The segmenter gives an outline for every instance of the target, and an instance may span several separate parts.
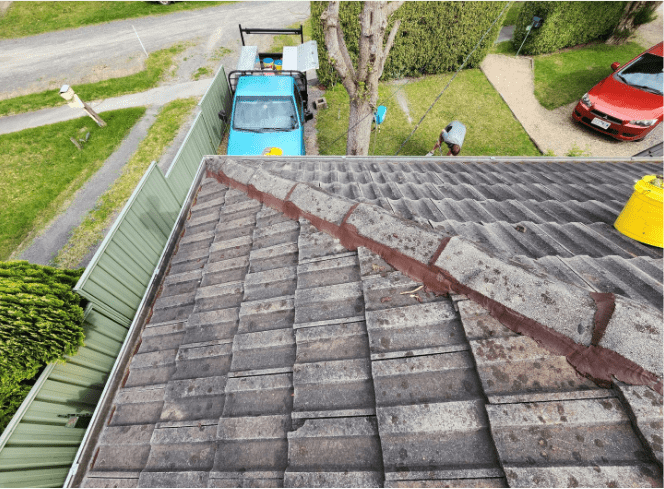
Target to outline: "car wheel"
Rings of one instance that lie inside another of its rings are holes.
[[[172,3],[171,1],[161,1],[157,2],[160,3],[162,5],[168,5]]]

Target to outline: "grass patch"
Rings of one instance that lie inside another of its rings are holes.
[[[0,39],[19,38],[54,31],[76,28],[81,26],[105,23],[115,20],[142,17],[152,15],[164,15],[180,11],[207,8],[230,2],[211,1],[201,2],[194,1],[174,3],[164,7],[156,2],[132,2],[114,1],[98,2],[58,1],[32,2],[13,2],[0,21]]]
[[[300,45],[300,37],[296,35],[274,35],[271,47],[266,51],[272,53],[281,53],[284,46],[296,46]],[[296,23],[288,26],[287,29],[292,29],[299,28],[302,24],[304,42],[311,40],[312,33],[311,22],[310,18],[301,23]]]
[[[127,94],[141,92],[154,87],[167,76],[169,70],[173,64],[173,58],[186,49],[187,44],[180,43],[165,49],[151,53],[146,61],[146,69],[142,71],[129,76],[114,78],[93,83],[72,85],[75,91],[83,101],[89,102],[96,100]],[[0,116],[4,116],[64,105],[66,102],[59,96],[59,90],[55,89],[33,94],[26,95],[0,101]]]
[[[514,48],[511,40],[507,40],[497,44],[494,44],[490,49],[489,54],[498,54],[509,55],[513,56],[516,55],[516,51]]]
[[[197,69],[197,71],[193,74],[192,75],[192,79],[194,80],[198,80],[202,77],[211,75],[213,74],[213,70],[211,68],[207,67],[201,67]]]
[[[646,49],[634,42],[621,45],[614,45],[598,44],[555,54],[535,56],[534,80],[535,86],[535,95],[541,105],[550,110],[557,108],[578,100],[585,93],[605,77],[612,73],[610,65],[617,60],[622,64],[631,60]]]
[[[63,206],[83,184],[98,170],[126,136],[131,128],[145,112],[145,108],[131,108],[102,113],[108,127],[100,128],[88,116],[77,119],[0,136],[0,199],[3,203],[0,209],[0,260],[6,260],[15,249],[28,238],[32,237],[60,212]],[[68,138],[84,138],[87,132],[91,133],[89,139],[79,151]]]
[[[231,50],[227,48],[222,46],[222,47],[217,48],[210,57],[209,59],[212,61],[218,61],[222,59],[224,57],[230,54],[231,54]]]
[[[515,1],[511,5],[506,14],[503,22],[503,26],[508,26],[515,25],[519,14],[523,6],[523,2]]]
[[[123,168],[122,174],[114,183],[111,188],[100,197],[94,208],[74,231],[68,242],[58,254],[54,261],[57,266],[63,268],[76,268],[93,246],[103,239],[105,230],[111,225],[117,214],[125,204],[152,161],[158,158],[175,138],[181,126],[198,102],[197,98],[190,98],[173,101],[163,107],[135,153]]]
[[[401,151],[399,155],[424,156],[434,145],[441,130],[455,118],[467,126],[467,135],[461,152],[461,156],[491,156],[526,155],[540,156],[539,152],[523,128],[515,119],[507,106],[479,69],[472,69],[462,71],[424,120],[422,124]],[[401,90],[406,92],[412,124],[408,122],[407,116],[398,104],[396,95],[391,96],[397,89],[398,85],[381,83],[379,87],[379,104],[387,106],[386,118],[379,133],[372,132],[369,155],[394,155],[452,75],[446,74],[427,77],[411,81]],[[319,111],[317,120],[318,142],[321,155],[345,155],[346,143],[345,136],[333,142],[348,129],[348,95],[342,86],[337,86],[324,92],[329,108]]]

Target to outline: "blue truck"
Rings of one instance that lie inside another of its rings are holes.
[[[219,114],[220,118],[229,123],[228,155],[305,155],[304,132],[304,124],[314,117],[309,109],[306,70],[318,68],[317,47],[315,41],[304,42],[298,46],[284,47],[283,53],[258,53],[256,46],[245,46],[244,34],[299,34],[303,41],[302,28],[296,29],[269,29],[243,28],[239,25],[243,45],[237,69],[228,74],[229,85],[233,94],[233,102],[230,117],[222,110]]]

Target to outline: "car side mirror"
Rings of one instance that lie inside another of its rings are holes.
[[[223,121],[225,123],[227,123],[227,117],[226,113],[223,109],[219,111],[218,115],[219,119]]]
[[[615,62],[611,64],[611,67],[614,72],[615,71],[620,67],[620,63],[619,62]]]
[[[304,113],[305,122],[307,122],[313,119],[314,117],[314,115],[311,111],[307,110]]]

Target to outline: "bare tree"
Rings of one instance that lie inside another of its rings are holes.
[[[634,31],[638,25],[635,22],[637,14],[643,11],[650,13],[652,13],[663,3],[660,1],[630,1],[626,5],[621,18],[614,30],[611,36],[606,42],[608,44],[621,44],[627,41],[629,37]]]
[[[385,43],[384,38],[390,17],[404,2],[382,2],[366,1],[359,17],[361,29],[357,67],[355,67],[348,52],[339,18],[339,2],[330,2],[328,8],[320,17],[324,22],[325,42],[330,60],[349,95],[350,101],[349,129],[346,152],[347,155],[368,155],[373,112],[375,111],[378,98],[378,82],[382,74],[386,60],[400,25],[400,19],[395,22]]]

